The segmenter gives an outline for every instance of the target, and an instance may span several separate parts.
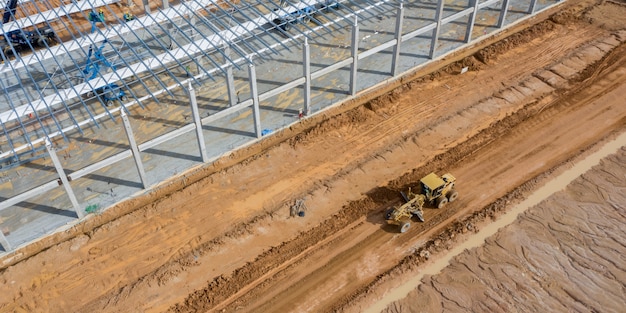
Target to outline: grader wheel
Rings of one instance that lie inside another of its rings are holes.
[[[43,36],[39,38],[38,37],[37,42],[38,46],[41,47],[45,48],[45,47],[50,45],[50,41],[47,37],[43,37]]]
[[[4,51],[5,56],[10,57],[8,56],[13,56],[13,49],[12,51],[11,46],[8,45],[3,48],[3,53]]]
[[[446,196],[440,196],[436,201],[436,205],[438,209],[442,209],[448,202],[448,198],[444,197]]]
[[[392,219],[392,214],[394,210],[394,208],[391,208],[385,211],[385,215],[384,216],[386,220],[388,220]]]
[[[458,197],[458,192],[455,190],[453,189],[449,191],[447,195],[448,201],[451,203],[455,201]]]

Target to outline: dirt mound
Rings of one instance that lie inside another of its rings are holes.
[[[577,19],[574,15],[562,13],[558,13],[552,16],[551,20],[546,20],[520,32],[514,34],[502,40],[479,51],[475,54],[475,58],[481,62],[488,64],[496,59],[497,55],[516,47],[530,42],[543,35],[554,30],[555,24],[564,24],[566,19],[568,21]],[[567,17],[561,17],[562,15]]]

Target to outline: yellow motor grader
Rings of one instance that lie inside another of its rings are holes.
[[[448,173],[441,176],[431,173],[420,179],[420,193],[414,193],[410,188],[408,193],[400,192],[406,203],[389,209],[385,213],[385,217],[389,224],[398,225],[401,233],[405,232],[410,228],[412,217],[415,216],[419,221],[424,222],[422,207],[426,204],[439,208],[443,208],[448,202],[452,202],[456,200],[458,196],[458,192],[454,189],[456,178]]]

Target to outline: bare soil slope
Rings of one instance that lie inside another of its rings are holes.
[[[624,129],[626,110],[622,103],[626,73],[624,66],[626,34],[615,26],[601,26],[580,12],[592,1],[582,3],[457,63],[337,116],[328,116],[302,121],[307,130],[297,135],[297,129],[276,135],[287,140],[275,146],[250,147],[210,167],[216,172],[190,185],[185,177],[178,182],[183,189],[170,194],[152,193],[159,199],[135,199],[85,223],[77,236],[53,246],[0,272],[0,312],[76,312],[163,311],[190,312],[216,310],[275,311],[328,311],[344,307],[382,281],[393,280],[393,271],[404,272],[418,264],[424,247],[443,246],[429,236],[458,225],[455,221],[477,210],[482,218],[506,207],[495,200],[523,198],[523,192],[508,192],[580,153],[599,140]],[[408,234],[397,236],[395,228],[383,224],[381,211],[400,200],[398,192],[407,188],[428,172],[446,170],[456,174],[462,198],[445,210],[426,210],[426,224],[415,224]],[[297,199],[305,199],[308,210],[304,218],[289,217],[289,206]],[[606,19],[621,19],[620,10],[613,9]],[[460,66],[470,66],[471,72],[458,76]],[[137,210],[129,210],[147,200],[155,201]],[[91,230],[94,221],[107,222]],[[248,152],[254,156],[238,162]],[[114,212],[131,212],[117,217]]]

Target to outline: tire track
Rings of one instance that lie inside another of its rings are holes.
[[[542,116],[536,120],[528,120],[529,117],[534,117],[539,103],[534,103],[520,112],[516,113],[497,125],[471,139],[469,143],[465,143],[458,146],[447,152],[446,155],[465,155],[455,150],[459,150],[482,147],[482,145],[472,147],[472,140],[479,143],[490,142],[494,142],[495,138],[491,136],[500,136],[504,133],[506,133],[513,127],[521,123],[523,124],[526,131],[536,128],[542,128],[541,123],[549,120],[553,120],[558,116],[563,114],[552,113],[553,109],[556,112],[563,109],[563,104],[559,105],[559,108],[551,108],[547,109],[542,112],[546,116]],[[467,213],[466,209],[454,208],[447,210],[426,210],[427,223],[419,224],[408,232],[410,237],[418,237],[428,231],[435,231],[448,227],[452,221]],[[373,192],[374,197],[366,199],[355,204],[350,204],[347,209],[360,207],[359,212],[371,212],[367,214],[377,214],[381,207],[381,202],[375,198],[376,192]],[[346,263],[346,256],[353,255],[350,251],[336,257],[323,267],[307,276],[310,281],[318,281],[321,272],[328,268],[338,269],[343,267],[339,265],[333,266],[333,262],[340,264]],[[447,167],[457,161],[453,158],[443,156],[439,162],[435,161],[429,165],[439,168]],[[378,242],[381,239],[374,234],[366,240],[359,243],[359,246],[353,249],[360,250],[364,247],[370,247],[368,241]],[[245,297],[252,299],[262,296],[264,288],[271,288],[266,285],[259,290],[253,291]],[[277,308],[276,304],[280,299],[284,299],[286,295],[279,295],[267,300],[267,303],[271,303],[273,309]],[[411,181],[415,175],[410,174],[397,181]],[[342,229],[342,225],[334,225],[339,229],[328,229],[330,233]],[[415,172],[421,172],[430,170],[430,166],[427,167],[415,170]],[[510,133],[518,136],[524,133],[516,130]],[[458,207],[464,207],[468,202],[460,201]],[[236,307],[242,306],[247,307],[241,301],[236,303]],[[177,307],[176,311],[181,313],[185,310],[181,307]],[[380,190],[380,195],[385,194],[390,190]],[[575,107],[569,106],[567,111],[574,111]],[[195,296],[194,299],[201,299],[203,296]],[[280,268],[288,268],[283,263]],[[501,130],[493,129],[498,127],[505,128]],[[235,309],[231,306],[226,308],[229,310]],[[363,207],[368,207],[367,211],[363,211]],[[315,249],[319,249],[319,245],[314,245]],[[556,164],[560,163],[563,159],[561,161],[555,160]],[[257,309],[263,310],[263,305]],[[290,290],[296,286],[289,286]],[[561,157],[566,159],[568,155]],[[486,210],[493,210],[493,208],[489,208]],[[201,309],[208,309],[208,307],[204,307]],[[294,291],[289,291],[291,295]],[[580,152],[576,149],[575,153]],[[360,215],[356,214],[354,218]],[[438,244],[433,243],[436,247]],[[211,290],[215,291],[216,287]],[[364,202],[368,204],[364,206]],[[341,304],[341,300],[337,299]]]

